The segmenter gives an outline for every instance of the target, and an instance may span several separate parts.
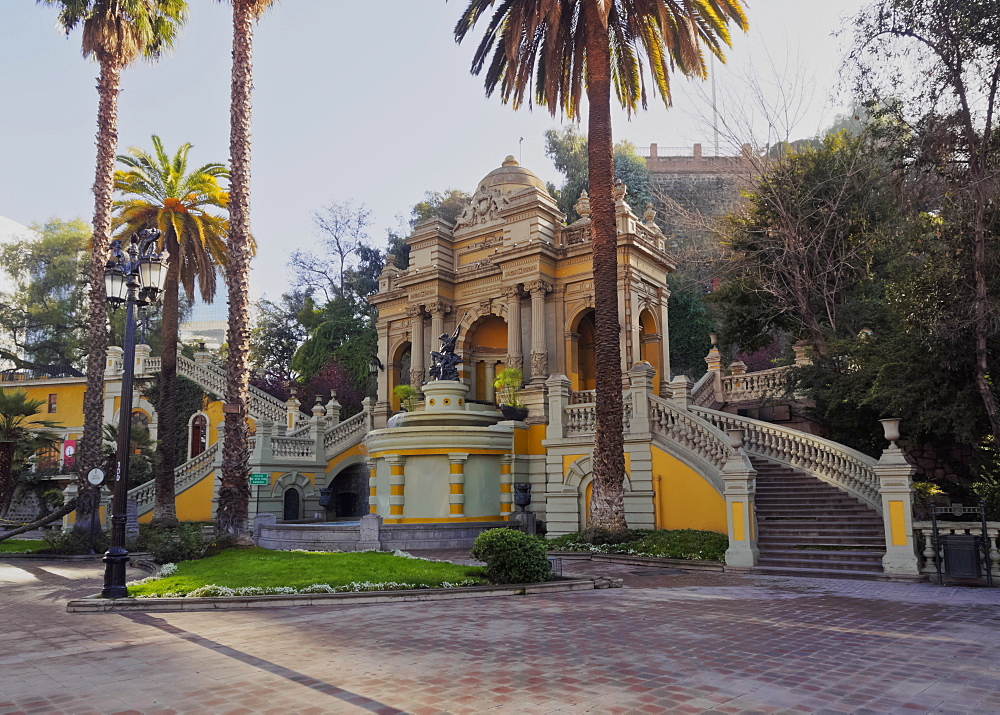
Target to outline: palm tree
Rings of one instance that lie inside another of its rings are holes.
[[[217,518],[218,530],[241,541],[248,541],[249,467],[248,393],[249,373],[249,266],[252,250],[250,227],[250,132],[251,116],[253,24],[275,0],[231,0],[233,8],[233,46],[232,50],[230,156],[231,175],[229,261],[226,275],[229,298],[227,342],[224,440]]]
[[[228,178],[229,173],[223,164],[211,163],[188,172],[187,157],[192,146],[189,142],[181,145],[172,157],[167,154],[159,137],[152,135],[153,155],[135,146],[116,159],[128,169],[116,171],[114,187],[124,197],[114,203],[116,238],[125,239],[142,228],[158,228],[161,232],[162,248],[169,252],[169,257],[163,297],[161,368],[157,409],[162,428],[159,439],[154,512],[154,521],[176,522],[174,478],[178,449],[178,435],[174,427],[176,423],[176,382],[179,317],[179,286],[183,287],[188,298],[193,299],[197,287],[204,302],[212,302],[216,291],[216,270],[225,265],[228,220],[211,209],[226,210],[229,195],[219,184],[219,178]]]
[[[43,430],[50,428],[58,428],[59,424],[53,421],[35,418],[41,413],[42,400],[28,398],[27,392],[22,390],[0,390],[0,516],[5,516],[10,506],[16,486],[13,474],[14,457],[18,447],[28,444],[36,448],[53,445],[59,439],[57,435]]]
[[[113,187],[114,159],[117,148],[117,109],[121,70],[142,57],[153,61],[172,46],[178,30],[187,19],[187,3],[183,0],[37,0],[40,4],[59,7],[58,24],[66,34],[82,25],[82,52],[85,57],[94,58],[99,66],[98,88],[99,100],[96,137],[97,157],[93,189],[95,197],[89,278],[87,385],[84,401],[84,428],[79,447],[80,494],[96,490],[82,478],[89,470],[100,466],[103,404],[107,309],[103,273],[109,247]],[[89,514],[77,514],[76,524],[90,523]]]
[[[526,98],[548,108],[553,115],[560,110],[570,119],[578,119],[581,100],[585,93],[589,105],[588,130],[589,181],[595,301],[596,402],[602,406],[596,417],[590,528],[618,532],[626,530],[623,499],[624,457],[617,277],[617,243],[613,193],[613,146],[611,116],[611,89],[613,83],[618,101],[630,113],[647,104],[646,77],[642,61],[648,62],[653,91],[670,107],[670,75],[673,70],[703,78],[708,75],[702,45],[723,61],[722,44],[730,45],[729,22],[745,30],[748,24],[740,0],[506,0],[492,13],[471,65],[473,75],[484,71],[487,97],[499,88],[502,101],[517,109]],[[455,27],[455,38],[460,43],[498,0],[471,0]]]

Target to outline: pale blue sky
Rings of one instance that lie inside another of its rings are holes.
[[[285,283],[287,253],[314,243],[311,212],[331,200],[364,200],[374,212],[373,239],[383,245],[386,230],[428,191],[455,187],[469,191],[508,154],[518,155],[518,137],[523,137],[523,163],[545,180],[559,180],[544,152],[542,132],[560,123],[544,110],[515,112],[483,94],[482,81],[467,72],[475,44],[455,45],[451,30],[465,2],[437,0],[280,0],[256,31],[252,223],[260,246],[252,281],[253,295],[277,297]],[[91,218],[97,66],[80,57],[78,33],[64,39],[54,28],[55,11],[28,0],[2,0],[0,16],[0,215],[27,225],[54,216]],[[229,6],[209,0],[190,0],[191,16],[174,53],[155,66],[139,65],[124,73],[119,118],[119,151],[131,145],[149,146],[149,134],[158,133],[170,149],[185,141],[193,142],[192,162],[227,161],[231,25]],[[797,129],[806,136],[829,122],[835,112],[829,99],[838,76],[841,41],[830,36],[861,4],[860,0],[758,0],[747,3],[752,32],[735,37],[729,64],[717,73],[721,110],[732,117],[741,109],[741,100],[725,98],[742,92],[742,76],[750,66],[769,76],[768,64],[792,65],[807,78],[812,101]],[[712,144],[711,129],[696,117],[706,109],[685,80],[676,79],[675,107],[668,111],[654,99],[649,111],[627,121],[623,114],[615,120],[616,139],[628,139],[637,145],[684,146],[697,141]]]

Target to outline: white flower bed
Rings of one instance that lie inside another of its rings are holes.
[[[326,584],[315,584],[298,589],[290,587],[243,587],[231,588],[212,584],[200,587],[186,594],[173,592],[158,594],[145,594],[136,596],[136,598],[214,597],[233,597],[330,593],[386,591],[406,590],[422,588],[416,584],[392,582],[353,582],[347,585],[333,586]],[[443,582],[440,588],[453,588],[473,586],[479,583],[471,578],[456,582]],[[129,583],[129,585],[152,582],[156,578],[149,578]]]

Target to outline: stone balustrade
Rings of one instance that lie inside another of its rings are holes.
[[[326,458],[331,458],[347,447],[361,441],[370,428],[370,415],[367,411],[363,411],[327,430],[324,436],[324,446]]]
[[[732,449],[723,431],[710,423],[696,417],[689,412],[681,409],[671,402],[650,394],[650,415],[651,431],[683,447],[720,471],[730,458]]]
[[[316,457],[315,448],[315,441],[310,438],[302,438],[275,436],[271,436],[271,452],[274,458],[279,459],[290,459],[315,461]]]
[[[219,443],[217,442],[211,445],[203,452],[175,468],[175,493],[180,493],[209,474],[214,468],[215,459],[219,449]],[[155,479],[150,481],[128,491],[128,498],[136,500],[139,515],[152,509],[155,499]]]
[[[692,407],[691,411],[723,431],[735,429],[744,431],[744,446],[748,453],[800,469],[849,493],[882,514],[879,478],[876,473],[877,460],[838,443],[777,425],[700,407]]]
[[[754,401],[777,397],[784,393],[787,379],[787,367],[778,367],[762,371],[722,376],[721,380],[724,398],[720,401],[728,403]]]
[[[920,572],[927,575],[931,578],[936,578],[936,570],[934,558],[933,527],[930,521],[913,522],[914,537],[917,543],[920,568]],[[986,534],[990,546],[989,561],[994,580],[1000,579],[1000,530],[1000,522],[990,520],[986,525]],[[964,521],[960,522],[942,521],[938,520],[938,536],[955,535],[982,535],[981,522]],[[939,556],[943,559],[943,553],[939,550]],[[984,578],[986,564],[983,564]]]

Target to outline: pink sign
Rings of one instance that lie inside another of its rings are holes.
[[[77,440],[65,440],[62,447],[63,457],[63,462],[65,467],[72,467],[75,461],[75,454],[77,447]]]

